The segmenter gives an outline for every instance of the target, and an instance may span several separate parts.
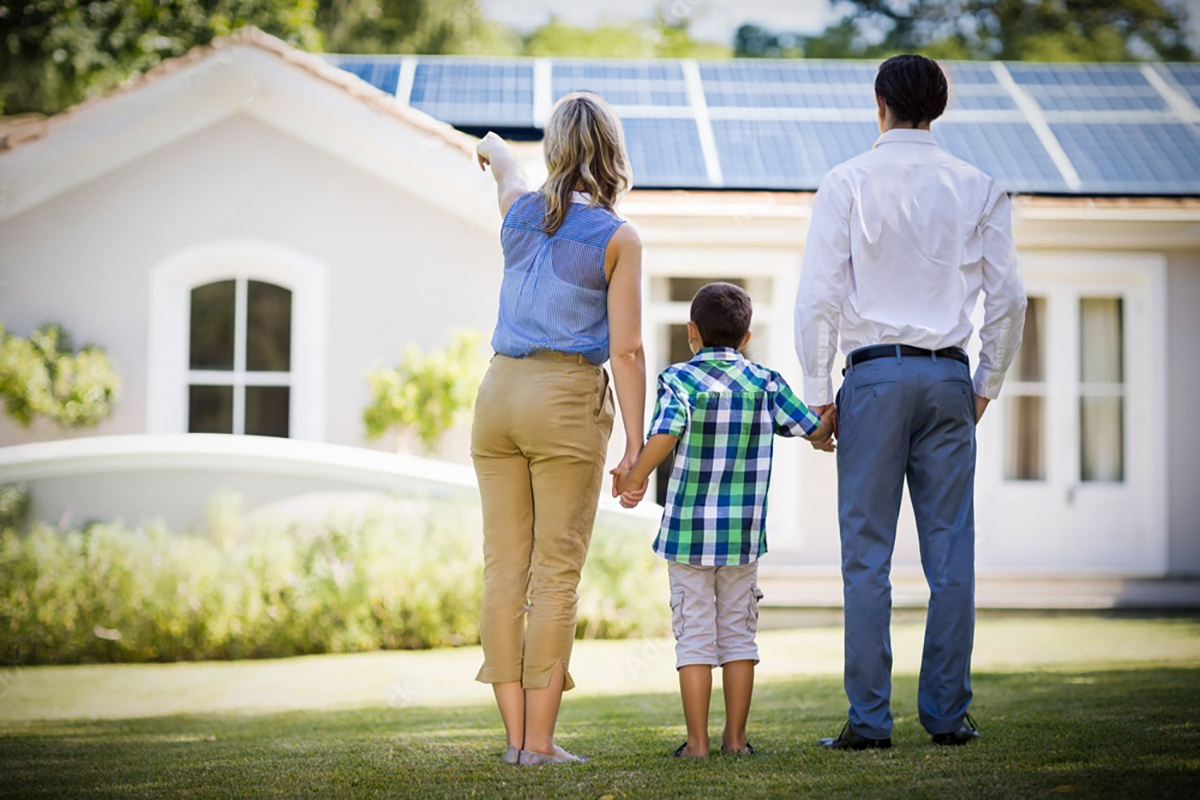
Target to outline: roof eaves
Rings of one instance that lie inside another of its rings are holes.
[[[249,45],[270,53],[342,89],[370,106],[374,111],[394,117],[413,127],[437,137],[469,156],[474,154],[476,139],[422,112],[399,103],[395,97],[376,88],[352,74],[331,65],[318,56],[297,49],[255,27],[249,26],[238,29],[230,36],[216,38],[208,44],[194,47],[182,55],[162,62],[144,73],[133,76],[115,89],[91,98],[62,112],[48,117],[38,114],[26,114],[0,119],[0,154],[7,154],[25,144],[45,137],[80,114],[116,96],[132,92],[149,83],[194,65],[225,49]]]

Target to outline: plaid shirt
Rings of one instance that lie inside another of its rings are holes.
[[[746,359],[733,348],[704,348],[689,362],[669,366],[658,378],[657,402],[648,435],[668,434],[678,439],[661,526],[653,550],[666,559],[697,565],[739,565],[751,563],[766,552],[765,520],[774,435],[805,436],[817,429],[820,419],[802,403],[778,373]]]

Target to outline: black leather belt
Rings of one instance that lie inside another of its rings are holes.
[[[969,365],[969,358],[961,348],[955,347],[944,348],[934,351],[907,345],[883,344],[860,348],[847,355],[847,364],[851,366],[875,359],[890,357],[896,357],[899,346],[899,356],[904,357],[948,358]]]

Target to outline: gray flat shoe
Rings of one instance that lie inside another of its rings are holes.
[[[504,763],[514,765],[518,764],[520,748],[509,745],[503,758]]]
[[[583,760],[568,753],[566,757],[554,756],[532,751],[522,749],[518,751],[518,759],[516,763],[522,766],[538,766],[581,762]]]

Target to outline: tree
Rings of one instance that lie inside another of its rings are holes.
[[[0,392],[7,415],[23,427],[29,428],[38,416],[46,418],[61,426],[73,428],[91,427],[110,416],[119,391],[119,382],[105,353],[95,346],[86,346],[75,352],[69,335],[57,324],[42,325],[28,339],[7,333],[0,324]]]
[[[428,54],[515,55],[520,51],[521,40],[510,30],[485,18],[476,0],[319,0],[318,18],[326,36],[327,48],[330,52],[364,54]]]
[[[302,49],[320,50],[322,36],[315,26],[316,0],[25,0],[24,4],[0,4],[0,113],[37,112],[51,114],[118,85],[132,75],[245,25],[256,26]]]
[[[878,58],[902,52],[917,52],[937,58],[960,58],[1041,61],[1122,61],[1151,58],[1190,60],[1195,56],[1186,41],[1187,8],[1177,0],[848,0],[855,10],[820,35],[806,39],[804,48],[810,57],[859,57]],[[882,32],[882,38],[867,36],[868,31]]]
[[[368,439],[377,439],[393,429],[397,432],[397,450],[402,449],[406,432],[414,434],[426,452],[435,452],[442,436],[453,424],[459,412],[472,408],[480,377],[480,364],[478,356],[478,341],[475,335],[459,331],[452,334],[452,343],[445,348],[424,353],[414,344],[410,343],[396,368],[376,368],[366,375],[371,394],[371,403],[364,411],[363,417]]]
[[[607,25],[596,28],[583,28],[567,24],[554,17],[526,37],[524,54],[534,56],[654,58],[659,57],[684,58],[727,58],[730,54],[729,48],[713,44],[698,42],[691,38],[686,22],[670,22],[661,15],[651,22],[622,25]]]

